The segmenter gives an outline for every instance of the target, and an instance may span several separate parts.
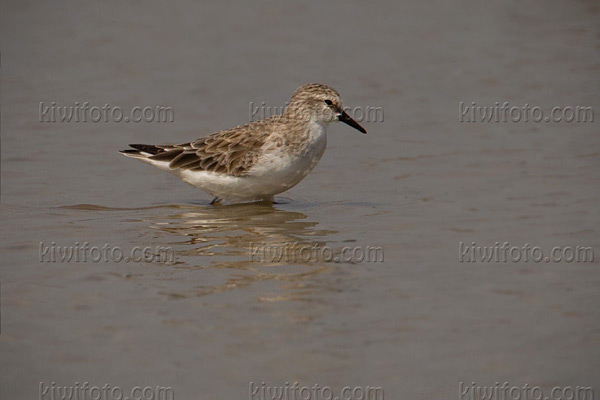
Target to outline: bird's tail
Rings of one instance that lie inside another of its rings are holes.
[[[166,171],[171,171],[170,162],[171,155],[169,151],[171,149],[168,145],[162,146],[142,144],[130,144],[131,149],[121,150],[120,153],[128,157],[134,158],[159,168]]]
[[[164,151],[164,148],[157,146],[153,145],[139,144],[130,144],[131,149],[120,150],[120,153],[126,156],[134,158],[143,159],[147,158],[160,153]]]

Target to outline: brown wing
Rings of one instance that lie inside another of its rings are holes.
[[[155,149],[148,158],[159,161],[168,161],[170,169],[178,169],[208,171],[235,176],[244,175],[252,166],[258,157],[262,146],[269,133],[264,130],[264,126],[255,123],[216,133],[189,143],[175,145],[151,146]]]

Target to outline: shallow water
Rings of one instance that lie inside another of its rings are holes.
[[[6,3],[0,16],[2,129],[0,399],[38,398],[40,385],[74,386],[76,382],[122,387],[170,386],[178,399],[247,398],[250,382],[279,386],[296,381],[305,386],[380,386],[388,398],[455,399],[461,382],[483,386],[505,381],[517,386],[593,386],[597,396],[600,365],[599,260],[600,135],[598,123],[460,123],[459,102],[536,104],[546,110],[556,105],[586,105],[600,111],[599,7],[596,2],[545,1],[544,7],[514,1],[495,3],[433,1],[416,4],[354,2],[292,5],[264,2],[257,5],[144,4]],[[342,124],[330,127],[327,150],[319,165],[301,184],[277,198],[278,203],[209,207],[211,197],[162,172],[117,153],[129,143],[182,142],[248,121],[249,102],[281,106],[298,85],[318,80],[339,89],[347,106],[382,106],[384,122],[365,122],[366,136]],[[77,101],[122,106],[169,105],[175,109],[175,123],[40,123],[39,102],[64,105]],[[485,246],[507,242],[516,246],[589,246],[595,250],[594,262],[460,262],[460,242]],[[46,247],[80,245],[103,247],[172,249],[173,259],[145,262],[49,262]],[[383,248],[383,261],[338,261],[346,248]],[[258,260],[257,246],[285,249],[285,260]],[[326,248],[334,259],[301,256],[302,248]]]

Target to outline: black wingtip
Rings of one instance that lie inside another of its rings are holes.
[[[140,153],[139,150],[128,149],[119,151],[121,154],[138,154]]]
[[[159,153],[163,151],[163,149],[154,145],[138,144],[129,144],[129,146],[137,150],[145,152],[154,155]]]

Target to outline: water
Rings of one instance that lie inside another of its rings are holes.
[[[459,103],[537,105],[548,111],[552,106],[583,105],[599,110],[598,3],[547,1],[543,7],[511,1],[500,4],[431,1],[421,4],[364,4],[359,2],[283,5],[273,2],[226,4],[35,4],[7,2],[0,17],[2,60],[2,190],[0,398],[39,398],[40,385],[72,386],[86,381],[95,386],[170,386],[178,399],[247,398],[250,382],[275,386],[296,382],[305,386],[381,386],[387,398],[456,398],[460,382],[492,386],[495,382],[536,386],[548,391],[555,386],[598,386],[600,352],[599,283],[599,123],[459,123]],[[301,184],[278,197],[278,204],[210,207],[211,197],[160,171],[117,154],[129,143],[179,143],[249,121],[249,103],[282,106],[297,86],[316,80],[338,88],[347,106],[383,107],[384,122],[362,123],[370,133],[363,135],[342,124],[330,127],[328,148],[319,165]],[[39,104],[72,105],[75,101],[122,106],[168,105],[176,111],[174,123],[40,123]],[[595,262],[460,262],[460,243],[488,246],[508,242],[513,246],[589,246],[595,250]],[[83,245],[172,249],[175,259],[165,262],[45,262],[44,247]],[[344,247],[383,248],[383,262],[327,262],[321,257],[301,259],[298,248],[317,246],[340,256]],[[297,243],[293,261],[269,262],[257,260],[252,248]]]

